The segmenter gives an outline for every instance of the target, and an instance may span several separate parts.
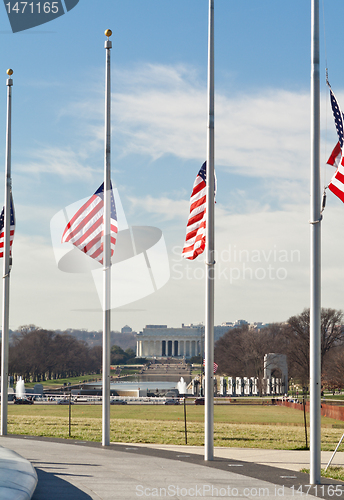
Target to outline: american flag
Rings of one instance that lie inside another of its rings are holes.
[[[104,182],[91,198],[82,206],[68,223],[64,231],[62,238],[62,243],[67,242],[71,243],[88,255],[102,264],[103,260],[104,220],[103,222],[104,208]],[[113,254],[116,241],[116,235],[118,231],[116,208],[111,184],[111,257]]]
[[[183,257],[188,259],[193,260],[204,251],[205,247],[206,227],[206,162],[204,162],[197,176],[193,186],[193,189],[190,200],[190,212],[187,225],[185,244],[182,253]]]
[[[213,371],[214,369],[214,374],[215,374],[218,368],[218,366],[214,361]],[[203,359],[203,365],[205,368],[205,359]]]
[[[331,154],[327,162],[327,164],[328,164],[335,167],[336,169],[339,166],[342,154],[342,152],[339,141],[338,141]]]
[[[13,202],[12,196],[11,194],[10,201],[10,255],[11,253],[11,248],[13,243],[15,228],[15,218]],[[5,207],[3,207],[0,217],[0,258],[3,258],[4,254],[4,223],[5,211]]]
[[[342,149],[343,147],[343,142],[344,122],[343,115],[340,109],[339,105],[335,96],[331,89],[330,88],[330,93],[331,105],[333,113],[336,128],[339,140],[340,146]]]
[[[332,153],[327,163],[337,167],[337,169],[328,186],[331,191],[344,202],[344,169],[342,152],[344,136],[343,137],[344,127],[344,117],[341,111],[335,96],[331,88],[330,90],[331,104],[336,128],[339,140]]]

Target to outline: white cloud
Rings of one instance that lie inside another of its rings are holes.
[[[188,212],[189,208],[189,202],[185,200],[174,200],[170,198],[166,197],[155,198],[149,195],[141,198],[128,197],[132,205],[131,211],[143,210],[148,213],[153,214],[159,215],[162,220],[170,220],[178,218],[183,218],[187,217]]]
[[[224,93],[216,93],[215,130],[216,163],[242,175],[303,180],[309,177],[310,121],[310,96],[308,92],[294,92],[277,89],[265,89],[247,95]],[[121,138],[122,154],[128,154],[133,152],[147,154],[155,159],[167,154],[172,154],[182,158],[203,160],[206,153],[206,120],[207,116],[206,89],[194,68],[146,65],[120,75],[118,88],[122,82],[124,91],[118,91],[113,94],[113,133]],[[324,101],[328,96],[323,97],[322,105],[327,114],[331,113]],[[324,149],[332,150],[332,141],[329,146],[324,143]],[[331,127],[331,140],[335,141],[335,134]],[[328,126],[324,119],[324,129]]]
[[[264,179],[264,191],[260,192],[254,203],[267,208],[274,198],[287,205],[305,199],[309,192],[310,148],[310,97],[308,92],[294,92],[277,89],[260,89],[249,94],[232,93],[231,89],[216,93],[215,161],[220,170],[242,176]],[[112,144],[113,156],[136,154],[147,156],[154,160],[169,155],[188,160],[203,161],[206,155],[206,120],[207,108],[205,83],[193,67],[184,65],[170,66],[146,64],[114,71],[112,102]],[[71,177],[90,180],[101,165],[104,145],[104,95],[102,86],[94,85],[92,89],[82,90],[79,102],[69,103],[60,111],[59,121],[68,120],[75,133],[67,147],[47,146],[28,152],[29,161],[19,164],[17,170],[31,174],[48,173],[64,178]],[[323,116],[327,116],[321,129],[329,131],[322,145],[322,164],[336,140],[327,93],[322,100]],[[245,206],[245,193],[232,188],[232,192],[238,201],[240,207]],[[327,173],[327,183],[332,173],[331,168]],[[248,200],[246,208],[252,205],[252,200]],[[339,100],[344,97],[338,92]],[[101,158],[97,163],[94,158]]]
[[[85,178],[90,179],[95,171],[96,170],[84,163],[87,157],[84,151],[79,152],[72,150],[71,147],[62,149],[57,147],[42,147],[31,152],[32,159],[24,163],[20,163],[16,165],[16,169],[20,172],[32,174],[49,173],[57,176],[75,178]]]
[[[252,321],[281,321],[309,306],[309,206],[305,203],[300,203],[291,208],[273,211],[264,208],[245,213],[230,213],[229,208],[222,205],[216,206],[216,233],[215,238],[217,269],[215,311],[215,324],[242,318]],[[21,324],[34,323],[47,328],[85,327],[99,329],[101,325],[101,312],[96,313],[99,303],[91,275],[62,273],[57,267],[50,241],[33,235],[27,237],[16,233],[13,253],[14,263],[11,278],[11,328]],[[155,322],[177,326],[182,323],[203,321],[204,285],[204,260],[203,256],[192,262],[181,259],[180,252],[184,241],[188,202],[164,198],[143,197],[142,200],[134,200],[135,208],[142,211],[149,225],[157,215],[161,224],[157,223],[169,241],[171,279],[163,288],[153,295],[133,304],[136,313],[114,312],[112,318],[112,328],[121,328],[125,322],[140,330],[146,323]],[[324,213],[323,231],[323,306],[341,308],[341,284],[344,280],[344,271],[337,267],[339,249],[344,246],[344,232],[339,229],[343,215],[343,207],[332,200]],[[173,222],[168,216],[172,213],[175,218]],[[86,315],[87,310],[94,312]]]
[[[278,90],[261,90],[255,94],[232,96],[223,92],[216,95],[216,163],[221,166],[221,195],[216,206],[216,247],[218,254],[218,278],[216,284],[216,323],[242,318],[249,320],[279,321],[299,312],[309,304],[309,117],[310,102],[308,94]],[[116,154],[128,155],[138,153],[155,159],[169,154],[179,158],[202,161],[205,156],[206,118],[206,90],[194,68],[146,65],[117,73],[113,102],[113,147]],[[98,328],[101,323],[101,315],[85,316],[84,310],[98,308],[98,300],[91,276],[67,275],[57,270],[50,243],[33,235],[28,238],[18,234],[14,251],[15,265],[12,277],[13,311],[12,324],[35,323],[48,327],[75,327]],[[139,215],[145,224],[157,226],[163,230],[170,251],[171,265],[180,267],[171,271],[172,278],[163,289],[132,306],[143,311],[121,316],[114,314],[113,328],[120,328],[126,322],[136,329],[150,322],[174,325],[202,320],[204,298],[203,257],[192,263],[179,260],[189,208],[189,196],[192,186],[184,186],[185,191],[157,196],[153,179],[151,193],[128,197],[130,213]],[[33,153],[31,162],[21,165],[22,171],[33,173],[47,172],[61,177],[92,178],[94,170],[87,165],[95,151],[103,153],[103,93],[98,91],[96,100],[86,98],[64,110],[61,116],[82,123],[77,140],[78,148],[47,147]],[[337,265],[339,249],[344,246],[344,235],[340,230],[344,207],[332,197],[323,221],[323,305],[341,308],[341,284],[344,280],[344,274]],[[227,173],[254,177],[250,185],[231,183]],[[329,130],[328,153],[336,140],[331,118]],[[26,207],[25,220],[35,218],[36,207]],[[284,269],[279,278],[270,274],[280,268]],[[282,263],[278,259],[282,254],[290,259]],[[253,254],[260,256],[260,261],[253,261]],[[333,171],[327,171],[328,178]]]
[[[47,328],[60,328],[77,327],[82,323],[86,327],[99,329],[101,324],[101,313],[89,315],[81,321],[78,313],[73,313],[73,309],[101,309],[91,275],[71,275],[58,270],[50,241],[45,238],[34,236],[26,236],[16,233],[13,245],[13,265],[11,276],[10,328],[14,329],[23,324],[34,324]],[[3,293],[0,289],[0,299]]]
[[[253,200],[254,209],[234,213],[228,206],[217,204],[215,222],[215,245],[217,256],[216,301],[216,323],[242,318],[252,321],[281,321],[309,306],[310,286],[309,280],[310,270],[309,256],[310,246],[309,206],[306,200],[295,197],[278,210],[273,210],[268,206],[261,206]],[[183,310],[185,322],[192,322],[203,319],[194,317],[204,299],[204,255],[193,261],[185,261],[181,256],[188,205],[187,201],[180,201],[165,197],[161,198],[144,197],[140,199],[131,200],[140,211],[152,215],[160,216],[160,226],[169,238],[169,244],[171,264],[171,279],[165,291],[154,297],[156,310],[160,307],[160,314],[165,314],[165,322],[173,323],[173,312],[169,312],[163,303],[167,295],[178,310]],[[331,196],[324,214],[323,226],[323,243],[322,272],[323,278],[322,301],[324,306],[340,309],[342,305],[341,284],[344,280],[344,272],[337,267],[339,249],[344,246],[344,231],[340,230],[344,207]],[[183,298],[187,297],[187,308],[179,297],[181,288]],[[169,219],[173,213],[176,223],[172,226]]]
[[[184,159],[196,159],[203,162],[206,154],[207,93],[205,83],[193,67],[184,65],[170,66],[148,64],[115,71],[112,98],[112,124],[113,150],[116,155],[142,154],[150,156],[154,160],[168,154]],[[294,92],[281,89],[257,89],[257,93],[241,94],[235,88],[216,93],[215,134],[216,164],[240,175],[277,179],[304,180],[309,177],[310,137],[310,92]],[[98,89],[92,89],[92,100],[88,95],[76,103],[70,104],[61,112],[61,116],[74,117],[78,123],[82,122],[82,131],[88,137],[87,149],[103,148],[104,135],[104,94]],[[323,116],[327,115],[327,119],[323,119],[322,130],[331,130],[321,148],[330,152],[336,139],[327,94],[322,99]],[[326,151],[321,160],[325,161]]]

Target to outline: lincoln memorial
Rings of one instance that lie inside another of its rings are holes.
[[[203,325],[195,325],[183,326],[180,328],[170,328],[165,325],[147,325],[142,332],[137,334],[137,342],[136,353],[137,357],[183,357],[188,358],[203,354],[204,330]]]

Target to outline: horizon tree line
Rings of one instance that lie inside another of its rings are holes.
[[[91,346],[86,342],[66,333],[43,329],[34,325],[26,325],[20,327],[13,333],[9,347],[9,375],[17,379],[20,375],[25,382],[40,382],[48,380],[82,376],[86,374],[100,374],[102,369],[102,346]],[[125,351],[117,345],[113,345],[111,351],[111,364],[125,364],[135,357],[135,353],[130,347]]]
[[[268,353],[285,354],[287,358],[289,379],[293,378],[303,387],[307,387],[309,383],[310,314],[308,309],[304,309],[302,313],[291,317],[285,322],[272,324],[257,331],[250,328],[246,325],[231,329],[216,342],[214,358],[219,367],[218,373],[229,376],[237,377],[256,377],[262,381],[264,372],[264,355]],[[321,308],[321,357],[322,385],[332,390],[344,388],[344,316],[342,311],[329,308]],[[279,370],[274,370],[271,375],[275,377],[281,376]]]
[[[215,344],[214,358],[219,367],[217,373],[229,376],[255,377],[262,381],[264,369],[264,355],[271,352],[287,355],[289,377],[295,379],[303,386],[307,386],[309,379],[309,340],[310,324],[309,309],[304,309],[302,313],[291,317],[285,322],[272,324],[257,331],[250,329],[247,324],[229,330]],[[43,329],[34,325],[24,325],[14,332],[9,349],[9,374],[17,378],[21,376],[25,381],[39,382],[47,380],[79,376],[89,373],[100,374],[102,367],[102,346],[89,346],[86,342],[66,333]],[[328,308],[321,308],[321,356],[322,384],[333,391],[344,386],[344,315],[342,311]],[[135,352],[130,348],[125,350],[114,344],[111,349],[111,364],[129,364],[135,361]],[[278,369],[271,376],[279,376]]]

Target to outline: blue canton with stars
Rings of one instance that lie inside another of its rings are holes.
[[[343,136],[344,129],[343,124],[343,115],[341,112],[335,96],[332,91],[330,89],[331,104],[334,117],[335,123],[336,128],[339,139],[339,144],[340,142],[341,149],[343,149],[343,141],[344,143]]]
[[[14,226],[15,224],[15,217],[14,213],[12,196],[11,194],[10,205],[10,226]],[[5,212],[5,208],[4,206],[0,215],[0,232],[2,232],[4,228],[4,220]]]
[[[198,171],[198,175],[202,178],[205,183],[206,183],[206,162],[204,162],[199,172]]]
[[[117,221],[117,214],[116,210],[114,197],[112,187],[112,183],[110,180],[111,194],[111,203],[110,201],[111,207],[111,217],[112,219]],[[104,183],[102,183],[102,184],[95,193],[95,195],[99,196],[104,202]]]

